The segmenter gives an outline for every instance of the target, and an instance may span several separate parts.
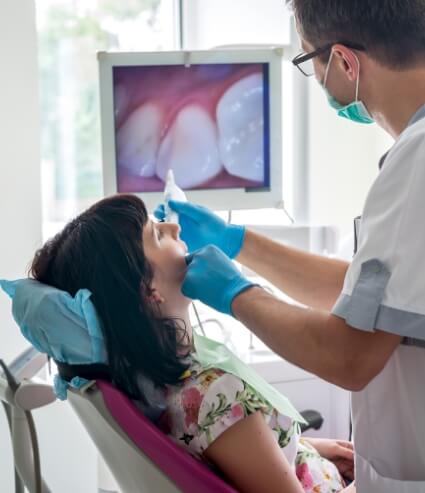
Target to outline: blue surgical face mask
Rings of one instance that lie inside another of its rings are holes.
[[[358,123],[369,124],[374,123],[374,119],[369,112],[363,102],[358,100],[360,75],[360,63],[357,57],[356,58],[359,67],[356,84],[356,90],[355,101],[347,105],[343,105],[336,100],[329,92],[327,88],[327,82],[330,68],[334,53],[332,51],[326,70],[323,86],[327,96],[330,106],[337,111],[339,116]]]

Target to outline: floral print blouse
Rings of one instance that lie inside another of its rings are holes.
[[[198,459],[205,460],[202,453],[225,431],[240,420],[258,411],[262,412],[266,422],[271,429],[282,451],[293,468],[306,493],[336,493],[343,489],[344,483],[335,465],[320,456],[314,447],[301,438],[298,424],[289,418],[278,413],[260,394],[238,377],[218,369],[205,369],[194,359],[194,363],[182,379],[182,384],[178,386],[168,386],[166,394],[166,409],[159,422],[159,427],[177,443]]]

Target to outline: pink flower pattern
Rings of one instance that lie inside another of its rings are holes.
[[[199,409],[203,399],[203,397],[199,391],[196,387],[192,387],[185,389],[182,393],[182,402],[185,415],[185,423],[188,428],[192,424],[196,424],[198,420]]]
[[[304,489],[304,490],[308,491],[312,489],[314,485],[313,478],[306,463],[305,463],[298,465],[296,468],[296,474]]]
[[[240,404],[236,404],[238,405],[233,406],[231,412],[232,417],[238,419],[243,418],[244,416],[244,409],[242,405]]]
[[[276,420],[278,416],[277,411],[267,405],[260,394],[253,389],[248,387],[241,381],[239,388],[244,391],[231,390],[219,382],[225,381],[226,374],[222,370],[210,369],[206,370],[198,365],[191,369],[191,375],[183,380],[180,386],[168,386],[167,399],[167,408],[158,424],[160,428],[180,445],[197,458],[202,460],[204,450],[210,444],[226,429],[245,417],[256,409],[261,409],[265,416],[271,413],[275,418],[271,419],[269,426],[275,431]],[[332,463],[321,457],[315,449],[301,439],[297,448],[297,454],[294,467],[297,477],[306,493],[336,493],[341,491],[344,485],[336,468]],[[283,449],[290,440],[280,440],[277,435],[277,441]],[[203,405],[203,417],[200,422],[200,411]],[[290,433],[296,433],[295,429],[291,429]]]

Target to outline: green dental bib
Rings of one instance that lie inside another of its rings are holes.
[[[272,386],[256,373],[253,369],[243,362],[224,345],[194,332],[193,334],[195,350],[198,360],[202,366],[207,369],[212,368],[217,368],[238,377],[249,385],[260,394],[278,411],[282,414],[300,423],[307,423],[286,397],[281,394]]]

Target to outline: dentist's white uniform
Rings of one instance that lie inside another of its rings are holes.
[[[394,353],[381,373],[362,391],[352,395],[352,411],[356,460],[356,484],[358,493],[425,493],[425,105],[415,115],[386,157],[381,172],[370,190],[358,228],[358,249],[346,276],[343,291],[333,310],[334,314],[345,319],[350,326],[367,331],[380,330],[404,336],[403,343]]]

